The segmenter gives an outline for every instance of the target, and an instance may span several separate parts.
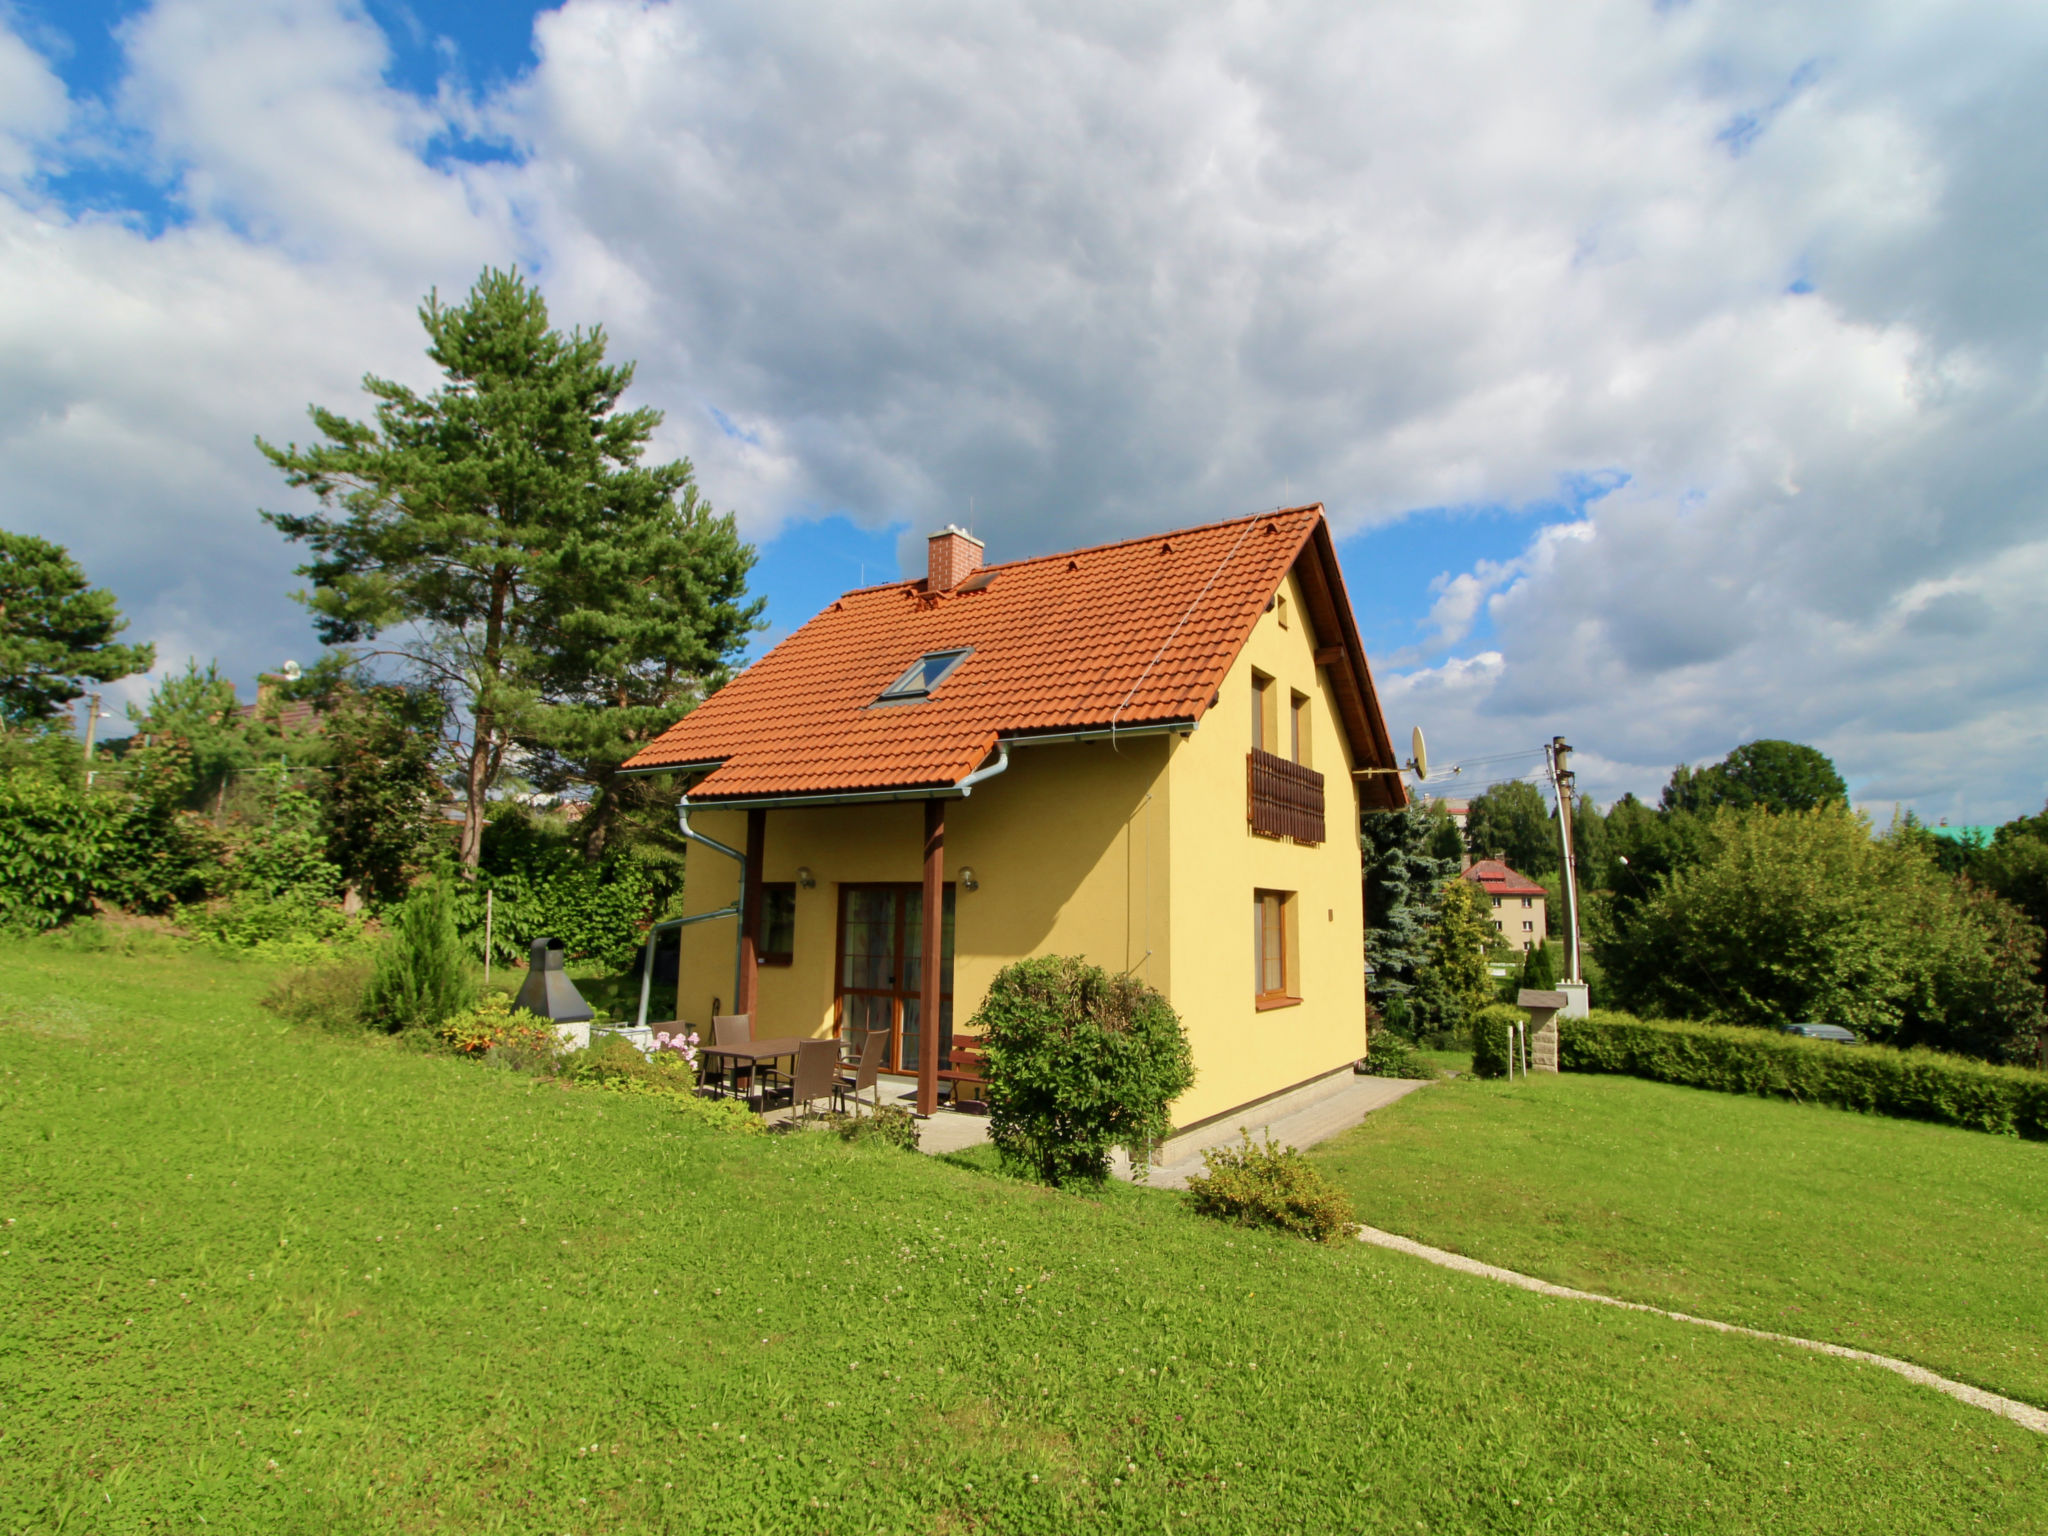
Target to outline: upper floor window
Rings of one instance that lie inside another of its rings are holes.
[[[1533,898],[1525,895],[1521,900],[1521,905],[1525,908],[1531,908],[1533,905]]]
[[[876,699],[876,705],[895,705],[921,702],[935,692],[941,684],[971,653],[971,649],[964,649],[928,653],[921,657]]]
[[[1309,696],[1293,691],[1290,698],[1290,744],[1292,761],[1303,767],[1311,766],[1311,721]]]
[[[1496,908],[1502,907],[1503,902],[1503,898],[1497,895],[1491,896],[1491,905]]]
[[[1274,679],[1255,670],[1252,674],[1252,727],[1251,744],[1253,748],[1278,754],[1280,723],[1278,713],[1277,686]]]

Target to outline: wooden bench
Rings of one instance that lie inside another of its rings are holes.
[[[963,1088],[971,1086],[981,1090],[980,1094],[966,1095],[966,1101],[980,1104],[985,1110],[988,1081],[985,1062],[977,1036],[955,1034],[950,1054],[950,1066],[943,1065],[937,1076],[939,1082],[948,1085],[948,1102],[957,1108],[963,1101]]]

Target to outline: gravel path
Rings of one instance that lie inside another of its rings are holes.
[[[1564,1287],[1370,1227],[1362,1227],[1358,1235],[1363,1242],[1410,1255],[1447,1268],[1486,1278],[1552,1297],[1589,1302],[1646,1313],[1724,1333],[1748,1337],[1878,1366],[1971,1406],[2002,1416],[2036,1433],[2048,1434],[2048,1412],[2028,1404],[1945,1378],[1920,1366],[1863,1350],[1725,1323]]]

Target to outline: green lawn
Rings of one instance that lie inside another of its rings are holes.
[[[2048,1144],[1835,1110],[1607,1076],[1565,1074],[1504,1083],[1462,1078],[1411,1096],[1316,1152],[1317,1161],[1352,1193],[1362,1219],[1391,1231],[1561,1283],[1704,1316],[1883,1352],[2039,1405],[2048,1405],[2048,1323],[2041,1283],[2048,1270]]]
[[[1042,1191],[983,1172],[823,1137],[736,1137],[702,1129],[659,1101],[564,1090],[456,1060],[282,1027],[254,1007],[269,974],[189,954],[92,955],[44,943],[0,946],[0,1531],[970,1532],[1921,1531],[2048,1529],[2048,1446],[2013,1426],[1866,1367],[1497,1287],[1356,1244],[1320,1249],[1198,1222],[1173,1195],[1115,1187],[1095,1198]]]

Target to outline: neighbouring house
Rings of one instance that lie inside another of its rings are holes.
[[[267,720],[284,733],[317,732],[323,729],[318,703],[309,700],[283,701],[277,696],[281,686],[298,674],[259,674],[257,681],[257,698],[254,703],[237,705],[236,714],[246,721]]]
[[[1000,968],[1023,957],[1068,952],[1157,986],[1185,1020],[1200,1076],[1173,1113],[1182,1128],[1350,1067],[1366,1050],[1359,812],[1407,803],[1322,507],[1306,506],[1045,557],[984,567],[981,542],[953,527],[930,538],[928,575],[846,593],[631,760],[627,771],[686,774],[685,831],[697,841],[679,955],[678,1015],[699,1023],[716,1011],[754,1014],[756,1034],[839,1035],[857,1049],[872,1030],[887,1033],[887,1068],[917,1078],[920,1110],[936,1107],[939,1069]],[[940,1050],[927,1050],[925,1021],[937,1016]]]
[[[1462,871],[1460,877],[1479,886],[1490,901],[1490,912],[1494,925],[1511,948],[1527,951],[1546,937],[1546,889],[1498,860],[1478,860]]]

